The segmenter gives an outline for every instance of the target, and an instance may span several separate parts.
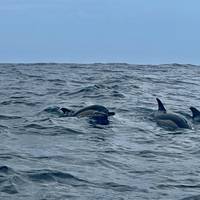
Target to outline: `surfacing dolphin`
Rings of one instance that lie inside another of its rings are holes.
[[[156,98],[158,105],[158,111],[155,112],[154,115],[157,122],[160,125],[170,129],[175,129],[180,128],[191,129],[191,127],[185,118],[177,114],[172,113],[168,113],[165,108],[163,104],[160,99]]]
[[[66,108],[63,108],[59,109],[64,113],[65,116],[72,117],[88,117],[90,120],[90,122],[98,124],[106,125],[110,123],[109,122],[108,117],[116,114],[114,112],[110,112],[106,107],[99,105],[92,105],[87,107],[86,107],[77,111],[76,112]]]
[[[192,112],[192,119],[197,122],[200,122],[200,111],[194,107],[190,107],[190,109]]]

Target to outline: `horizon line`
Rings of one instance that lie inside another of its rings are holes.
[[[39,64],[37,65],[52,64],[75,64],[73,65],[80,64],[84,65],[101,64],[105,64],[103,65],[110,64],[117,64],[134,65],[157,65],[155,66],[160,65],[188,65],[199,66],[200,64],[183,63],[176,62],[166,63],[147,63],[149,64],[145,63],[137,63],[121,62],[79,62],[81,63],[75,62],[44,62],[46,61],[38,62],[31,62],[27,61],[29,62],[0,62],[0,65],[7,64],[11,64],[26,65],[26,64],[30,65],[34,65]]]

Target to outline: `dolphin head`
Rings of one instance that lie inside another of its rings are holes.
[[[108,112],[108,116],[112,116],[115,115],[115,112]]]

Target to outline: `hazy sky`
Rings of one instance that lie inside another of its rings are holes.
[[[107,62],[150,63],[154,64],[163,63],[187,63],[200,64],[200,0],[94,0],[0,0],[0,62],[74,62],[78,63]]]

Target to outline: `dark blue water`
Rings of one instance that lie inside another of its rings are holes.
[[[191,122],[189,106],[195,106],[200,109],[200,66],[171,64],[154,66],[150,65],[106,64],[93,64],[89,65],[71,64],[0,64],[0,71],[0,199],[5,200],[17,199],[22,200],[32,200],[77,199],[86,200],[103,199],[107,200],[148,199],[176,199],[185,200],[200,199],[200,124]],[[65,107],[76,110],[92,104],[98,104],[103,105],[116,112],[115,116],[110,117],[110,124],[93,126],[84,118],[69,118],[60,116],[56,107]],[[184,115],[190,122],[193,128],[192,130],[169,131],[158,126],[151,117],[152,112],[157,109],[156,96],[162,100],[168,110]]]

